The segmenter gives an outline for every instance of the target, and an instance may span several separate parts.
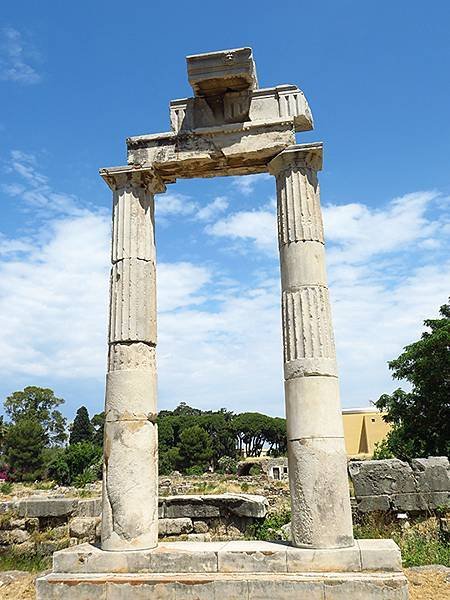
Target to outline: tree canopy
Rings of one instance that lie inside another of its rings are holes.
[[[45,443],[51,446],[56,446],[61,445],[67,440],[66,425],[66,419],[58,409],[56,408],[65,402],[64,400],[55,396],[52,389],[33,386],[28,386],[21,391],[17,391],[13,393],[5,399],[4,404],[5,412],[15,424],[22,418],[33,419],[37,420],[43,428],[45,439]]]
[[[440,307],[440,318],[424,320],[424,324],[427,329],[418,341],[406,346],[403,353],[396,359],[388,363],[395,379],[408,381],[411,386],[410,392],[399,388],[391,394],[383,394],[376,403],[377,408],[386,412],[385,420],[393,425],[386,441],[387,447],[393,455],[403,459],[433,455],[450,455],[450,303]]]
[[[82,442],[92,442],[94,437],[94,427],[90,420],[88,411],[85,406],[81,406],[77,411],[76,416],[72,425],[69,440],[70,445],[76,444]]]
[[[33,481],[41,477],[42,473],[43,459],[43,452],[45,444],[45,433],[41,424],[36,418],[30,417],[21,417],[15,423],[9,427],[5,437],[5,454],[11,469],[12,476],[15,480],[22,481]]]

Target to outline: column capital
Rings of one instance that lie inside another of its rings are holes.
[[[317,143],[300,144],[289,146],[271,160],[268,165],[269,174],[276,175],[288,168],[297,167],[306,167],[319,172],[322,168],[322,164],[323,142],[315,142]]]
[[[139,187],[144,189],[153,194],[166,192],[166,186],[154,168],[135,168],[128,166],[123,166],[107,168],[103,168],[99,170],[99,174],[113,191],[123,188],[130,187]]]

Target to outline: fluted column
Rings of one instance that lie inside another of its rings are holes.
[[[108,369],[106,381],[101,545],[104,550],[136,550],[156,547],[158,538],[158,452],[156,392],[156,286],[153,194],[164,189],[150,172],[118,168],[100,172],[113,191],[112,266],[111,270]]]
[[[347,547],[354,545],[347,474],[347,461],[345,449],[334,340],[326,275],[323,229],[317,173],[322,163],[322,144],[304,144],[289,147],[274,158],[269,165],[270,172],[276,176],[278,211],[278,230],[282,288],[282,311],[285,389],[290,490],[291,494],[293,544],[300,547],[321,548]]]

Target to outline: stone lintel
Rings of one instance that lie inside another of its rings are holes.
[[[220,103],[207,102],[205,98],[188,98],[172,100],[170,104],[170,117],[171,127],[174,132],[195,130],[202,127],[249,121],[257,123],[271,123],[274,119],[292,117],[294,121],[295,132],[313,130],[313,117],[307,101],[302,91],[295,85],[285,84],[273,87],[243,92],[228,92],[223,95]]]
[[[258,87],[255,65],[251,48],[245,47],[243,48],[231,49],[187,56],[186,59],[189,82],[196,96],[215,96],[220,95],[227,91],[239,91],[249,89],[254,89]]]
[[[268,170],[272,175],[276,175],[284,170],[293,166],[305,167],[310,168],[315,171],[321,171],[323,163],[323,142],[314,142],[316,143],[298,144],[286,148],[271,161],[268,166]]]
[[[104,179],[108,186],[114,191],[127,186],[127,185],[139,187],[143,187],[153,194],[166,192],[166,186],[154,169],[150,168],[143,169],[127,165],[125,166],[102,168],[99,171],[100,176]]]
[[[266,172],[268,162],[283,150],[295,143],[295,129],[292,117],[274,119],[271,123],[265,124],[248,122],[201,128],[191,132],[170,132],[154,135],[147,135],[128,138],[128,162],[132,165],[138,165],[142,169],[153,168],[164,183],[172,183],[178,178],[207,177],[230,175],[242,175]]]

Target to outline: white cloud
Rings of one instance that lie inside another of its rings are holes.
[[[34,213],[46,218],[62,215],[82,216],[87,210],[81,207],[81,202],[73,195],[53,190],[46,176],[39,172],[35,156],[18,150],[12,150],[6,169],[10,177],[19,177],[21,181],[15,181],[3,184],[1,189],[8,195],[15,198],[19,197],[23,201],[22,208],[27,209],[32,209]]]
[[[186,261],[158,264],[159,360],[160,406],[173,406],[182,400],[206,408],[225,406],[235,411],[259,410],[273,414],[283,414],[281,333],[279,301],[279,275],[273,263],[267,261],[268,251],[275,255],[276,229],[274,210],[272,204],[255,211],[239,211],[208,226],[208,233],[231,241],[251,241],[262,262],[260,270],[252,270],[255,264],[243,265],[238,283],[224,264],[215,263],[209,254],[207,266]],[[446,203],[434,193],[426,192],[399,198],[377,210],[358,204],[325,208],[330,280],[344,405],[363,405],[399,384],[391,382],[386,363],[420,335],[423,319],[437,314],[438,306],[447,300],[450,261],[441,257],[448,245],[445,213]],[[110,217],[93,209],[80,209],[73,197],[69,212],[53,211],[53,215],[33,237],[0,237],[0,248],[8,259],[0,264],[0,368],[4,382],[20,377],[68,380],[74,387],[89,379],[102,382],[105,370],[110,228]],[[16,190],[18,198],[38,188],[47,199],[53,194],[49,181],[40,173],[31,157],[15,156],[24,190]],[[181,204],[172,201],[172,208],[165,213],[183,217]],[[197,206],[187,216],[196,224]],[[440,245],[427,242],[439,239]]]
[[[337,206],[329,205],[324,207],[324,221],[327,240],[333,242],[334,246],[329,256],[330,264],[346,262],[355,264],[365,260],[374,255],[401,250],[420,240],[430,239],[438,228],[438,223],[428,219],[426,212],[431,203],[440,197],[439,193],[430,191],[408,194],[402,197],[393,199],[385,209],[373,209],[361,204],[354,203]]]
[[[257,183],[265,180],[270,179],[270,175],[266,173],[251,175],[232,177],[232,185],[239,190],[242,195],[247,196],[251,195],[254,191]]]
[[[0,37],[0,79],[6,81],[11,81],[24,84],[33,84],[37,83],[41,80],[41,76],[33,65],[36,54],[34,50],[26,43],[21,33],[17,30],[11,27],[7,27],[2,29]]]
[[[158,264],[158,294],[159,312],[162,313],[193,305],[202,304],[205,300],[207,296],[198,293],[202,287],[210,281],[212,275],[209,269],[186,262],[179,262],[177,263],[162,263]]]
[[[260,210],[240,211],[235,213],[214,223],[206,228],[206,232],[211,235],[219,237],[228,237],[235,240],[253,241],[255,248],[271,254],[276,253],[276,221],[275,212],[266,207]]]
[[[199,220],[204,221],[208,221],[212,220],[222,213],[228,208],[229,204],[228,200],[223,196],[218,196],[210,203],[198,209],[196,217]]]
[[[192,220],[205,221],[209,221],[215,218],[222,213],[228,208],[228,200],[223,196],[218,196],[211,202],[203,206],[186,195],[174,193],[168,193],[156,196],[155,211],[157,220],[161,224],[167,224],[170,218],[183,217],[188,217]]]
[[[185,195],[172,193],[165,193],[165,194],[155,196],[155,213],[157,218],[162,219],[169,217],[190,215],[195,212],[198,205]]]

